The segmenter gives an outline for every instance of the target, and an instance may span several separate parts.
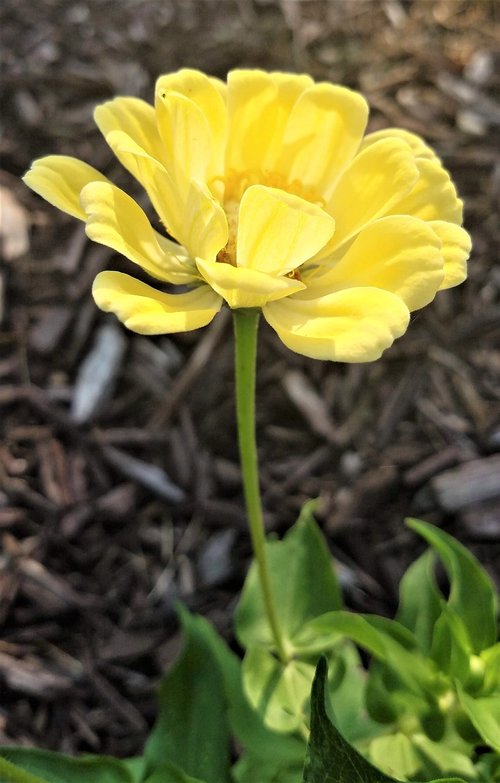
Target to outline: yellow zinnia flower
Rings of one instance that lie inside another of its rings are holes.
[[[36,161],[23,179],[35,191],[61,209],[85,221],[87,236],[121,253],[159,281],[183,286],[180,293],[164,293],[126,274],[107,270],[97,276],[92,291],[99,308],[114,312],[127,327],[142,334],[170,333],[202,327],[211,321],[225,301],[231,308],[258,308],[288,348],[311,357],[350,362],[372,361],[408,328],[409,312],[430,303],[437,291],[463,282],[471,240],[462,227],[462,204],[449,177],[436,155],[417,135],[393,128],[364,136],[369,109],[362,95],[340,86],[314,82],[309,76],[248,70],[231,71],[225,84],[198,71],[186,69],[158,78],[154,106],[133,97],[118,97],[96,108],[95,120],[114,153],[145,189],[169,237],[155,231],[137,203],[95,169],[72,157],[50,156]]]

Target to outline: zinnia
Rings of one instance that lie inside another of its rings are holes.
[[[112,151],[145,189],[166,231],[157,233],[139,204],[91,166],[68,156],[49,156],[36,161],[23,179],[32,189],[59,208],[85,221],[88,237],[121,253],[159,281],[181,287],[180,293],[163,292],[121,272],[105,271],[96,276],[92,292],[99,308],[114,312],[127,327],[142,334],[174,333],[207,325],[225,302],[232,308],[258,308],[285,344],[294,351],[316,358],[350,362],[373,361],[407,329],[409,313],[429,303],[438,291],[463,282],[471,241],[462,226],[462,204],[448,175],[435,153],[414,133],[392,128],[365,135],[369,106],[359,93],[328,83],[315,83],[309,76],[248,70],[230,71],[226,84],[195,70],[184,69],[157,79],[155,107],[134,97],[118,97],[96,108],[95,119]]]

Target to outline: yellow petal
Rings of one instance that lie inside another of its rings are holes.
[[[150,274],[160,280],[180,284],[188,283],[199,277],[194,263],[189,260],[184,249],[166,241],[162,244],[162,238],[152,227],[146,215],[134,200],[124,192],[110,183],[91,183],[82,190],[81,202],[87,216],[86,232],[90,239],[112,248],[140,266]]]
[[[160,96],[164,93],[172,91],[183,95],[195,104],[203,114],[210,130],[212,145],[212,162],[211,169],[213,175],[223,173],[224,148],[226,128],[226,108],[224,95],[225,85],[220,80],[210,77],[199,71],[192,69],[182,69],[178,72],[161,76],[156,83],[155,94]]]
[[[387,128],[366,135],[362,143],[360,150],[361,151],[378,141],[389,138],[399,138],[406,142],[410,147],[415,157],[426,158],[424,159],[434,160],[438,157],[432,148],[424,142],[422,138],[416,134],[401,128]]]
[[[354,158],[339,180],[327,210],[336,220],[336,229],[332,240],[321,254],[322,257],[354,236],[365,226],[384,215],[411,190],[418,177],[418,172],[411,150],[404,141],[397,139],[386,139],[373,144]]]
[[[394,293],[404,301],[410,311],[420,308],[431,302],[444,280],[443,260],[440,241],[430,226],[419,219],[407,216],[383,217],[363,229],[345,253],[333,267],[317,274],[308,285],[308,292],[312,298],[326,293],[359,286],[380,288]]]
[[[212,320],[221,307],[222,300],[209,286],[202,285],[186,293],[174,294],[163,293],[128,275],[118,272],[106,271],[100,273],[95,279],[92,292],[98,307],[107,312],[113,312],[126,327],[141,334],[150,335],[188,331],[204,326]]]
[[[409,214],[426,221],[439,220],[461,224],[463,213],[463,205],[457,194],[455,187],[450,178],[449,174],[442,166],[438,159],[430,160],[416,157],[416,163],[419,173],[419,177],[411,191],[403,198],[391,207],[390,212],[394,214]]]
[[[286,277],[272,276],[253,269],[238,267],[225,263],[197,259],[196,262],[201,275],[214,290],[223,297],[231,308],[247,308],[262,307],[266,302],[273,301],[305,288],[304,284],[297,280]]]
[[[267,169],[274,171],[285,125],[293,105],[302,92],[313,83],[309,76],[240,69],[229,72],[227,82],[228,138],[226,154],[226,169],[242,172]]]
[[[335,226],[334,220],[320,208],[303,199],[280,190],[259,185],[253,185],[246,190],[241,200],[238,225],[237,244],[237,265],[261,271],[270,274],[285,274],[299,266],[323,247],[333,234]]]
[[[311,300],[301,300],[301,292],[292,298],[266,304],[263,308],[264,317],[287,347],[296,352],[313,358],[347,362],[365,362],[377,360],[384,350],[390,346],[394,340],[405,332],[409,321],[409,311],[400,298],[389,292],[374,288],[353,288]]]
[[[113,131],[123,131],[151,156],[163,162],[164,155],[161,142],[156,123],[156,116],[154,108],[143,100],[132,97],[118,97],[96,107],[94,114],[95,121],[105,138]]]
[[[297,180],[326,200],[331,196],[335,183],[358,150],[366,126],[368,115],[368,106],[364,98],[358,93],[341,86],[324,83],[319,83],[310,87],[302,93],[294,105],[287,123],[283,139],[282,149],[277,168],[279,173],[287,174],[290,182]]]
[[[212,140],[208,123],[205,116],[199,107],[191,100],[180,94],[161,88],[157,93],[155,102],[158,126],[165,152],[165,166],[176,183],[177,187],[182,188],[188,185],[190,180],[194,178],[200,182],[206,182],[210,163],[213,155]]]
[[[84,186],[93,181],[108,182],[107,178],[94,168],[75,158],[66,156],[52,155],[34,161],[30,170],[22,177],[25,184],[54,206],[78,219],[85,220],[86,216],[80,204],[80,193]]]
[[[442,289],[446,289],[460,284],[467,278],[467,260],[469,256],[471,248],[471,240],[469,234],[461,227],[448,222],[435,220],[436,221],[430,221],[428,225],[434,230],[442,244],[441,250],[444,260],[444,279],[440,287]]]
[[[179,190],[166,169],[155,159],[150,156],[125,134],[119,131],[113,131],[108,136],[108,142],[121,162],[143,185],[167,231],[186,248],[191,257],[201,256],[210,260],[215,258],[219,250],[226,245],[228,237],[227,219],[223,210],[207,190],[193,180],[188,183],[188,187]]]

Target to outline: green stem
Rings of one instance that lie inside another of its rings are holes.
[[[260,311],[252,309],[233,309],[235,341],[235,366],[237,422],[239,445],[245,500],[252,544],[262,591],[265,609],[278,654],[283,663],[287,663],[288,659],[279,624],[271,587],[265,542],[265,532],[260,492],[255,427],[255,396],[256,374],[257,334]]]

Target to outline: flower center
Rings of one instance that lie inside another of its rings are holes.
[[[236,267],[236,244],[238,224],[239,207],[242,196],[248,187],[258,184],[279,189],[302,198],[324,208],[325,202],[312,188],[304,186],[302,182],[296,179],[289,182],[282,174],[266,170],[246,170],[241,172],[229,170],[225,176],[215,177],[211,184],[215,196],[220,198],[221,184],[223,189],[222,203],[228,222],[228,241],[226,245],[217,255],[217,261],[230,264]]]

